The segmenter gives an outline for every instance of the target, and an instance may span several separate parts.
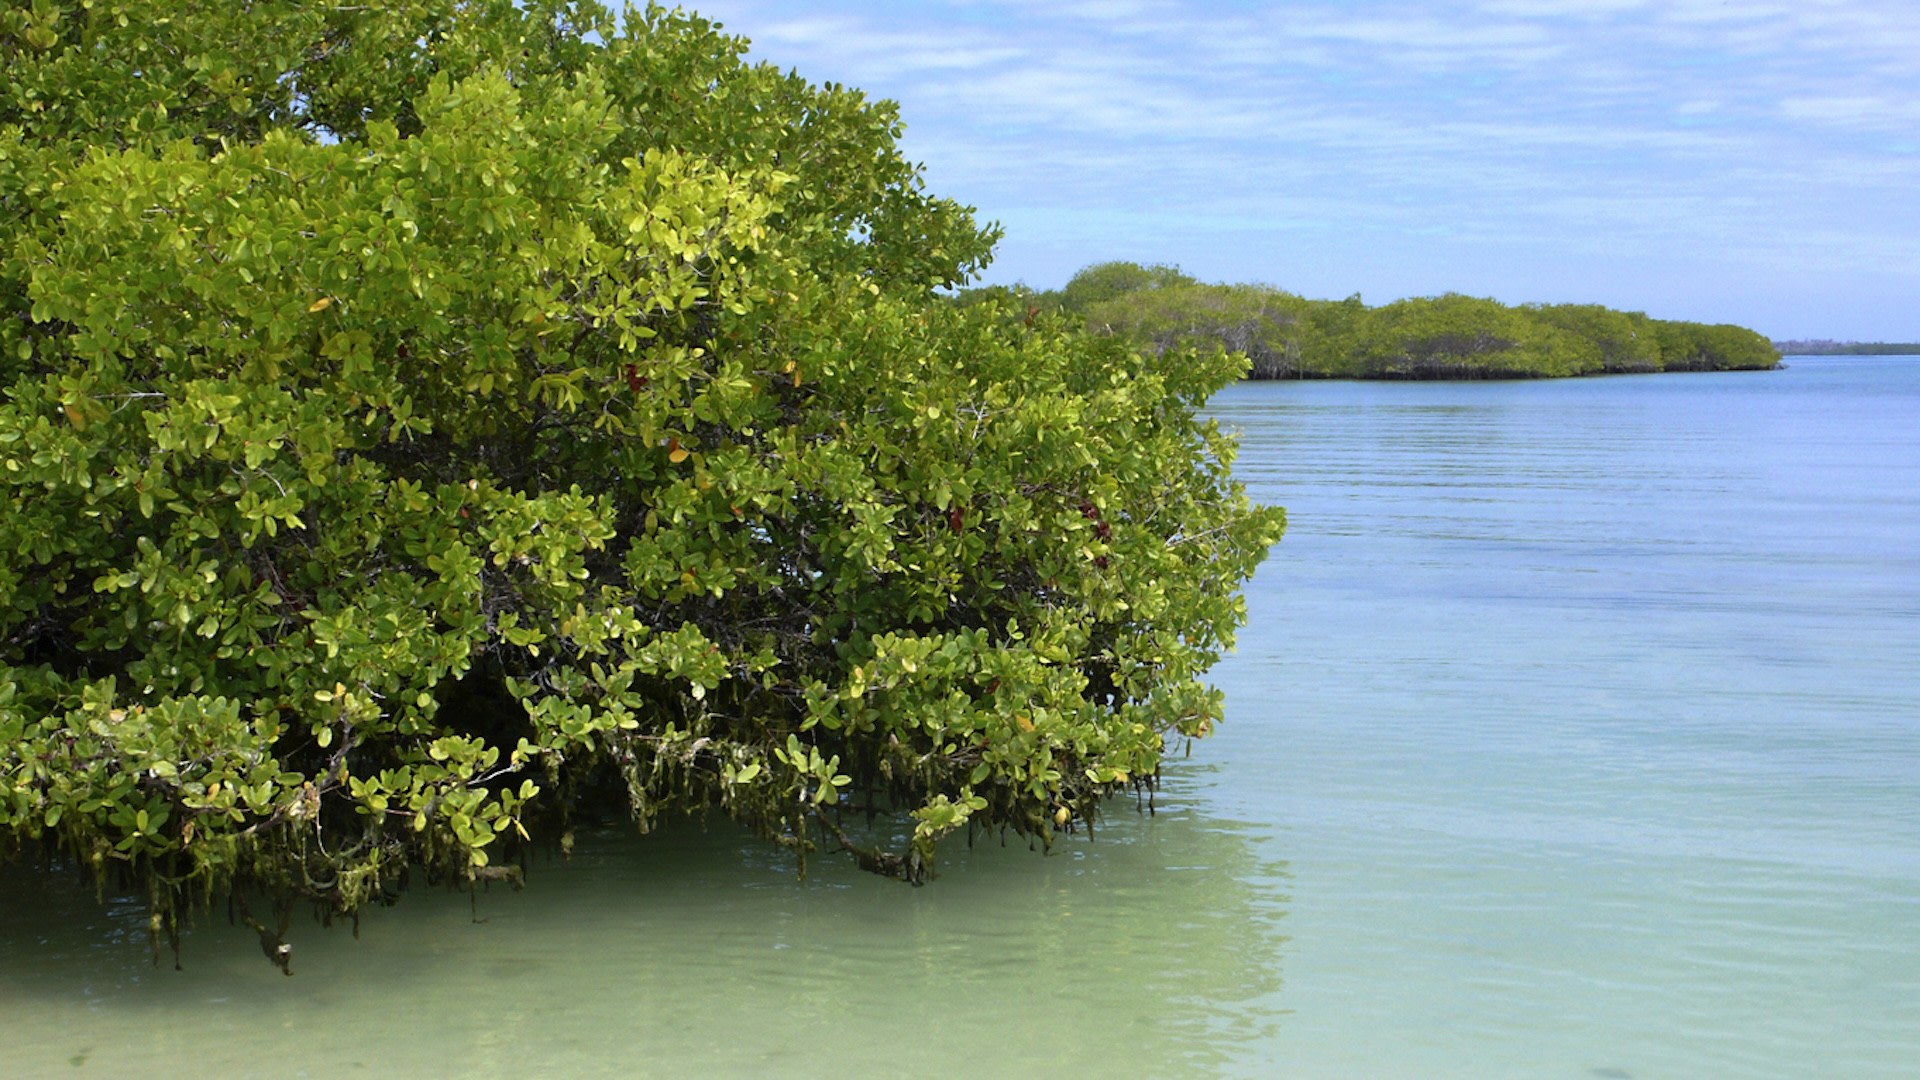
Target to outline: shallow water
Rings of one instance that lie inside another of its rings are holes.
[[[1221,673],[1236,719],[1205,752],[1218,777],[1205,790],[1210,811],[1274,823],[1271,847],[1288,855],[1295,876],[1286,967],[1291,1023],[1254,1053],[1312,1076],[1912,1076],[1920,1074],[1920,361],[1797,361],[1785,372],[1498,384],[1243,386],[1220,396],[1214,411],[1248,436],[1239,472],[1261,497],[1289,505],[1295,526],[1249,590],[1255,630]]]
[[[1229,693],[1229,724],[1171,769],[1155,817],[1119,805],[1094,842],[1068,841],[1046,857],[993,843],[947,853],[939,882],[917,891],[825,861],[799,882],[784,859],[718,823],[686,822],[654,837],[588,836],[570,863],[536,868],[529,891],[467,898],[423,891],[345,931],[298,930],[295,979],[281,978],[245,933],[217,922],[188,936],[184,971],[151,966],[139,911],[17,867],[0,881],[0,1075],[764,1075],[1280,1075],[1314,1077],[1912,1077],[1920,1063],[1920,360],[1796,359],[1789,371],[1502,384],[1274,384],[1231,387],[1211,408],[1247,436],[1238,470],[1260,499],[1289,506],[1291,531],[1249,588],[1250,625],[1216,679]]]

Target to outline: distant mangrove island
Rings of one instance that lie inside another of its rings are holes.
[[[1874,342],[1842,342],[1823,339],[1775,341],[1773,346],[1784,355],[1817,356],[1920,356],[1920,343]]]
[[[1036,290],[1020,285],[969,289],[957,294],[956,303],[1000,302],[1029,321],[1047,312],[1082,321],[1092,331],[1130,337],[1150,351],[1216,345],[1250,358],[1248,378],[1450,380],[1531,378],[1680,371],[1762,370],[1779,367],[1782,352],[1764,336],[1745,327],[1660,319],[1592,304],[1504,304],[1495,300],[1449,293],[1368,307],[1357,294],[1340,301],[1311,300],[1268,285],[1203,283],[1171,266],[1108,261],[1084,268],[1059,290]]]

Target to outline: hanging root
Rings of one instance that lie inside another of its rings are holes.
[[[153,953],[153,966],[158,967],[161,961],[161,938],[165,938],[171,949],[175,971],[182,970],[180,962],[180,941],[178,904],[182,901],[170,890],[164,899],[157,877],[149,883],[149,938]]]
[[[833,837],[841,849],[851,854],[858,866],[863,870],[904,881],[915,886],[923,885],[931,876],[929,868],[918,852],[910,852],[904,855],[858,844],[835,822],[816,810],[815,816]]]
[[[278,905],[278,930],[271,929],[254,916],[244,898],[236,894],[233,898],[242,922],[257,933],[264,955],[287,976],[292,976],[291,964],[292,946],[283,939],[290,922],[291,904]]]

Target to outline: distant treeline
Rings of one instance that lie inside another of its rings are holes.
[[[1862,355],[1920,355],[1920,343],[1882,343],[1840,342],[1821,339],[1817,340],[1795,340],[1773,342],[1774,347],[1783,354],[1814,356]]]
[[[1252,378],[1473,379],[1552,377],[1596,374],[1775,368],[1781,355],[1765,337],[1743,327],[1662,320],[1594,305],[1509,305],[1453,293],[1368,307],[1357,294],[1342,301],[1314,301],[1265,285],[1204,284],[1172,267],[1110,261],[1085,268],[1058,291],[999,286],[963,292],[959,303],[1003,299],[1030,318],[1055,310],[1083,320],[1090,329],[1129,336],[1155,350],[1216,343],[1250,357]]]

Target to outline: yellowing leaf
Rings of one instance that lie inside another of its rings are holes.
[[[323,311],[330,307],[334,301],[332,297],[322,297],[310,305],[308,309],[309,313],[315,313]]]

